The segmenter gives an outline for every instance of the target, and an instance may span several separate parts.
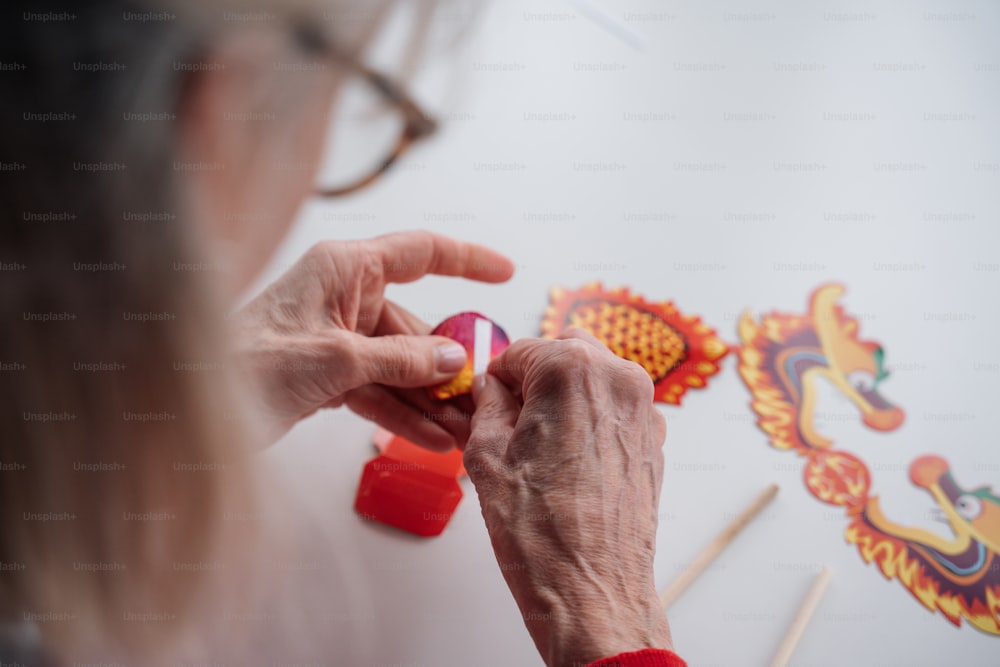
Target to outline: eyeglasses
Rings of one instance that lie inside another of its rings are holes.
[[[338,197],[361,190],[375,181],[398,161],[400,157],[416,143],[433,135],[439,124],[421,109],[411,96],[388,77],[367,67],[353,59],[344,57],[331,49],[326,53],[332,53],[337,61],[350,67],[356,74],[339,90],[332,126],[328,158],[321,169],[320,183],[329,182],[331,186],[319,185],[316,194],[322,197]]]

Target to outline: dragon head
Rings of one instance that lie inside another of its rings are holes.
[[[938,456],[923,456],[912,462],[909,473],[911,481],[917,486],[927,490],[934,498],[940,510],[959,541],[976,540],[995,553],[1000,553],[1000,498],[993,494],[989,486],[966,491],[954,481],[947,462]]]
[[[849,542],[857,545],[865,562],[875,562],[886,578],[897,578],[928,609],[940,611],[953,624],[960,625],[963,618],[978,629],[993,635],[1000,634],[1000,499],[987,488],[968,490],[959,486],[952,477],[947,462],[938,456],[928,455],[913,460],[909,471],[911,482],[928,492],[934,499],[942,519],[948,523],[953,535],[950,539],[923,528],[896,523],[883,514],[876,496],[871,496],[849,525],[846,535]]]
[[[827,368],[823,374],[861,410],[864,423],[871,428],[882,431],[889,431],[898,428],[904,420],[904,412],[881,396],[878,390],[879,384],[889,376],[884,367],[884,351],[876,343],[857,340],[858,326],[857,321],[843,315],[836,303],[845,290],[841,285],[826,285],[816,290],[811,299],[810,314],[826,360]]]

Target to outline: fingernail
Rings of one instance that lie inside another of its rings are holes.
[[[478,400],[481,393],[485,387],[486,381],[486,374],[480,374],[473,377],[472,390],[472,396],[474,404],[478,404]]]
[[[451,342],[439,345],[435,349],[435,363],[437,371],[443,373],[456,373],[464,368],[467,362],[467,355],[464,346],[456,342]]]

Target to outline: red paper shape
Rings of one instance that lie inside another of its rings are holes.
[[[419,446],[410,441],[383,428],[379,428],[373,437],[373,441],[378,451],[382,454],[395,459],[419,464],[436,473],[448,477],[461,478],[467,474],[463,462],[463,452],[456,448],[446,452],[435,452]]]
[[[381,428],[375,435],[376,445],[381,453],[366,463],[363,470],[355,502],[355,509],[363,518],[389,525],[422,537],[432,537],[441,534],[449,522],[463,495],[457,478],[465,472],[462,463],[462,453],[456,449],[445,453],[432,452]]]
[[[367,463],[364,469],[356,498],[355,509],[363,518],[380,522],[423,537],[433,537],[441,534],[451,518],[463,494],[456,479],[446,477],[425,469],[415,468],[413,464],[380,455]]]

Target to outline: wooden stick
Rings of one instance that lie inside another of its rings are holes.
[[[788,663],[810,620],[822,598],[829,583],[832,573],[830,567],[824,567],[814,580],[811,586],[771,664],[771,667],[785,667]]]
[[[714,560],[743,529],[752,520],[770,503],[777,493],[779,488],[777,484],[770,484],[761,494],[724,528],[681,574],[660,593],[660,598],[664,608],[668,608]]]

